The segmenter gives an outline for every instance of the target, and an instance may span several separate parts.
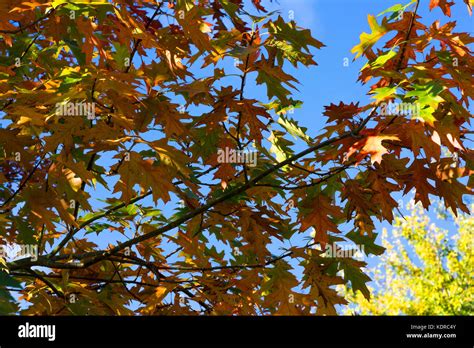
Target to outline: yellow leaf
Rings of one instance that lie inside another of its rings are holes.
[[[373,46],[382,36],[386,34],[387,30],[383,24],[381,25],[378,24],[376,18],[372,15],[368,15],[368,20],[371,31],[370,34],[364,32],[360,36],[360,43],[352,48],[351,52],[356,54],[356,58],[362,55],[365,51]]]

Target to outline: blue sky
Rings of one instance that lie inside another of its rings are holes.
[[[346,103],[361,101],[361,105],[368,100],[367,94],[368,88],[357,81],[359,70],[366,63],[363,58],[353,61],[353,55],[349,50],[359,42],[359,36],[363,31],[370,32],[367,20],[367,14],[377,15],[386,9],[398,3],[404,4],[409,2],[391,1],[357,0],[281,0],[282,14],[293,11],[296,22],[302,26],[311,29],[313,36],[324,43],[327,46],[315,52],[317,67],[297,69],[292,73],[300,81],[299,92],[296,98],[304,101],[302,108],[295,110],[293,117],[310,130],[310,134],[317,134],[324,124],[325,118],[321,116],[325,105],[332,103],[338,104],[340,100]],[[474,32],[474,26],[473,17],[469,16],[465,4],[460,1],[456,1],[457,5],[453,6],[451,20],[456,20],[458,25],[456,31]],[[437,8],[429,12],[428,1],[422,1],[419,7],[418,14],[422,17],[421,21],[427,26],[436,20],[440,20],[442,24],[450,20]],[[433,208],[429,213],[430,217],[440,225],[454,233],[456,228],[452,221],[439,221]],[[365,259],[369,269],[378,263],[379,257],[371,256]],[[412,195],[403,196],[399,195],[393,198],[403,201],[403,208]],[[386,223],[377,223],[377,232],[381,232],[384,227],[390,231],[390,225]],[[349,67],[343,65],[344,58],[349,58]],[[377,245],[381,243],[379,234]],[[370,286],[376,285],[371,281]],[[405,213],[404,208],[400,210]]]
[[[327,46],[319,50],[314,50],[315,58],[318,65],[308,68],[300,66],[296,69],[290,67],[291,74],[299,81],[298,90],[294,94],[294,98],[303,101],[303,106],[290,115],[303,126],[308,128],[308,135],[317,136],[325,124],[326,118],[322,116],[325,106],[342,101],[346,103],[354,102],[369,103],[369,98],[366,94],[370,87],[357,82],[359,70],[366,62],[363,57],[353,61],[354,55],[350,52],[352,47],[359,43],[359,35],[365,31],[370,32],[367,20],[369,14],[376,15],[399,2],[393,1],[356,0],[282,0],[269,7],[270,11],[278,9],[285,20],[293,19],[302,27],[311,29],[313,36]],[[458,21],[458,31],[472,31],[473,23],[462,3],[453,7],[452,18]],[[255,84],[255,73],[249,73],[245,95],[260,100],[266,100],[266,89]],[[438,19],[444,24],[447,20],[440,10],[428,11],[426,2],[422,2],[418,12],[424,24],[429,24]],[[125,236],[110,235],[106,237],[102,235],[93,239],[103,248],[109,243],[115,243],[117,239],[124,240]],[[158,206],[167,217],[175,212],[173,204],[164,205],[159,203]],[[378,256],[365,257],[369,268],[378,263]],[[99,186],[90,196],[99,197],[108,193]],[[198,76],[210,75],[210,70],[198,70],[196,64],[193,72]],[[291,242],[301,244],[307,235],[296,235]],[[383,227],[390,228],[389,223],[377,223],[377,232],[381,232]],[[232,60],[228,59],[225,64],[227,73],[232,72]],[[403,207],[408,198],[400,195],[393,198],[403,201]],[[194,114],[205,111],[202,109],[187,109]],[[142,202],[153,206],[151,198]],[[348,233],[350,225],[346,225],[342,230]],[[174,250],[165,244],[163,246],[166,251]],[[272,251],[277,255],[281,253],[276,247]],[[449,223],[445,227],[455,230]],[[303,149],[302,145],[298,144],[296,149]],[[350,62],[348,66],[344,65],[345,60]],[[235,78],[235,84],[239,83],[239,79]],[[225,246],[221,245],[223,249],[229,251]],[[235,68],[235,74],[240,72]],[[101,205],[98,201],[96,207]],[[175,234],[173,230],[169,235]]]
[[[359,43],[359,37],[362,32],[370,31],[367,20],[369,14],[375,15],[400,2],[394,1],[356,0],[282,0],[269,7],[270,10],[278,9],[285,20],[293,19],[302,27],[311,29],[313,36],[327,46],[319,50],[314,50],[315,59],[319,66],[307,68],[301,66],[297,69],[290,68],[291,73],[300,83],[298,87],[299,91],[294,93],[294,98],[303,101],[303,108],[296,109],[291,116],[299,122],[301,126],[307,127],[310,136],[317,136],[325,124],[325,119],[322,115],[325,106],[342,101],[346,103],[354,102],[367,103],[370,99],[366,94],[369,88],[357,81],[359,70],[366,62],[363,58],[353,61],[354,55],[350,52],[352,47]],[[452,9],[452,20],[458,20],[458,31],[472,31],[473,27],[472,17],[468,15],[465,5],[459,2]],[[426,2],[422,2],[418,11],[424,23],[428,25],[439,19],[442,24],[448,21],[439,8],[429,12]],[[266,100],[266,92],[264,88],[255,85],[255,73],[248,76],[245,95],[260,100]],[[365,259],[368,263],[369,268],[375,265],[379,259],[376,255]],[[400,200],[402,208],[411,196],[403,197],[399,195],[393,198]],[[381,232],[384,227],[390,229],[390,225],[386,223],[377,223],[377,232]],[[300,235],[293,238],[292,243],[301,243],[304,236]],[[454,227],[449,221],[440,223],[454,232]],[[344,65],[345,60],[350,62],[348,66]],[[434,218],[435,213],[430,211],[430,215]],[[342,231],[349,232],[347,226]],[[276,248],[273,253],[280,254]],[[301,144],[296,147],[302,149]]]
[[[345,103],[356,102],[366,103],[370,100],[366,95],[369,88],[357,82],[359,70],[366,63],[363,58],[353,61],[353,55],[350,51],[353,46],[359,43],[359,37],[362,32],[370,30],[367,21],[367,14],[376,15],[400,1],[360,0],[282,0],[272,5],[269,9],[279,9],[286,20],[293,18],[302,27],[311,29],[313,36],[327,46],[314,51],[317,67],[290,69],[291,73],[301,83],[298,87],[299,91],[294,93],[294,98],[303,101],[303,106],[295,111],[291,116],[298,121],[302,126],[307,127],[310,136],[317,136],[325,124],[324,107],[332,103],[338,104],[341,100]],[[452,19],[458,22],[457,31],[465,31],[472,32],[474,27],[473,19],[468,15],[465,4],[458,0],[456,5],[452,8]],[[429,24],[438,19],[443,23],[448,21],[439,8],[429,12],[428,7],[428,1],[422,1],[418,12],[424,24]],[[255,74],[249,74],[247,88],[245,93],[255,99],[266,100],[266,94],[264,89],[253,82]],[[117,240],[115,235],[106,237],[102,235],[93,239],[102,247]],[[104,199],[107,192],[99,185],[95,191],[89,190],[91,196]],[[168,216],[174,212],[170,207],[159,204],[159,208]],[[377,257],[369,257],[369,267],[377,263]],[[377,228],[378,232],[390,225],[378,223]],[[96,209],[104,205],[97,201],[93,205]],[[349,66],[344,66],[344,59],[349,60]],[[398,200],[403,198],[399,196],[394,198]],[[148,199],[147,204],[153,205]],[[112,182],[108,187],[114,187]],[[452,229],[454,226],[444,226]],[[235,83],[240,82],[236,78]]]

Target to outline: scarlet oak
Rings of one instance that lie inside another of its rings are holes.
[[[394,194],[413,192],[426,210],[435,195],[454,211],[469,211],[463,199],[472,193],[473,153],[468,144],[474,81],[470,34],[456,32],[456,21],[424,23],[417,10],[424,6],[449,16],[453,1],[412,2],[402,6],[394,6],[380,16],[369,15],[370,33],[363,33],[352,51],[357,58],[367,59],[358,76],[374,102],[336,100],[325,108],[326,125],[313,137],[292,112],[305,104],[294,97],[298,82],[287,67],[315,66],[319,54],[324,54],[324,44],[312,37],[310,31],[270,10],[268,1],[188,0],[158,2],[151,0],[132,2],[127,0],[78,2],[6,0],[0,6],[0,106],[2,121],[0,132],[0,245],[15,244],[37,247],[38,255],[23,255],[18,259],[0,257],[0,313],[32,315],[186,315],[209,314],[225,315],[336,314],[336,306],[348,303],[335,287],[346,284],[370,298],[363,260],[326,254],[324,248],[346,242],[365,246],[365,252],[380,255],[384,250],[376,244],[376,221],[392,221],[398,205]],[[218,151],[258,152],[256,162],[222,160]],[[268,97],[257,100],[249,90],[250,80]],[[393,109],[382,103],[394,103],[403,107]],[[80,105],[89,107],[95,112],[86,114]]]

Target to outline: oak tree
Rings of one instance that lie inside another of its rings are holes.
[[[348,303],[334,287],[345,283],[369,298],[364,262],[350,257],[326,257],[325,246],[346,242],[364,246],[366,253],[380,255],[384,249],[376,245],[376,221],[394,222],[395,194],[415,191],[415,200],[428,209],[433,197],[439,197],[450,210],[468,212],[463,196],[472,194],[474,153],[465,142],[471,132],[469,107],[474,94],[472,36],[456,30],[456,21],[426,23],[417,12],[424,5],[448,19],[453,1],[412,2],[393,6],[379,16],[369,15],[370,33],[363,33],[352,51],[355,58],[367,60],[358,77],[372,98],[365,104],[336,100],[325,108],[326,126],[313,136],[291,114],[301,103],[294,95],[298,82],[288,69],[315,66],[318,56],[324,54],[324,45],[293,20],[267,9],[270,2],[233,0],[91,0],[87,1],[5,0],[0,3],[0,170],[0,237],[2,245],[30,246],[28,256],[12,259],[2,255],[0,266],[0,311],[5,314],[88,314],[149,315],[216,314],[221,315],[336,314],[336,306]],[[256,100],[245,88],[252,82],[267,96]],[[464,0],[471,12],[472,0]]]

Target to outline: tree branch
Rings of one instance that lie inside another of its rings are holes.
[[[52,9],[48,11],[45,15],[39,18],[33,22],[27,25],[28,26],[21,27],[21,23],[19,28],[15,30],[0,30],[0,34],[16,34],[23,31],[24,30],[29,28],[48,18],[55,12],[57,8],[52,8]]]
[[[322,142],[317,145],[312,146],[285,160],[274,165],[242,185],[231,190],[219,197],[188,213],[168,224],[152,231],[124,242],[109,250],[86,253],[75,257],[78,260],[84,260],[81,262],[70,262],[66,264],[56,261],[61,259],[70,258],[72,255],[65,255],[54,258],[49,256],[46,260],[42,258],[41,261],[46,263],[44,266],[56,268],[61,265],[70,268],[84,268],[117,254],[122,250],[136,244],[163,234],[179,226],[183,223],[219,204],[244,192],[275,171],[305,156],[310,153],[340,141],[346,138],[357,136],[363,126],[367,123],[366,120],[356,129],[352,131],[344,133],[337,137]],[[40,261],[40,258],[36,263],[32,262],[30,257],[10,263],[10,270],[17,270],[29,265],[33,265]]]
[[[6,205],[18,195],[22,190],[25,186],[26,184],[31,178],[36,171],[37,169],[44,159],[46,155],[46,153],[45,153],[36,164],[27,176],[12,195],[0,205],[0,208],[2,208]]]

